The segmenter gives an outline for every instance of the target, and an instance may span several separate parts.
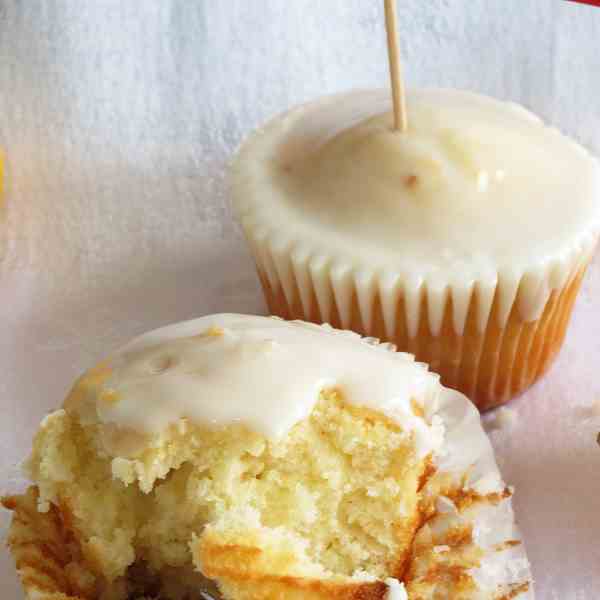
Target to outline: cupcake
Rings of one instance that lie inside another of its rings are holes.
[[[354,92],[317,100],[273,120],[244,143],[232,167],[232,200],[253,254],[271,313],[282,317],[328,323],[394,343],[441,374],[443,383],[468,395],[481,410],[499,405],[527,388],[547,369],[562,343],[578,289],[597,240],[600,216],[598,164],[584,149],[519,106],[464,91],[425,88],[407,94],[408,129],[405,133],[393,132],[388,93],[381,91]]]
[[[45,600],[201,599],[209,596],[229,600],[422,599],[533,599],[528,562],[511,512],[511,490],[503,483],[475,407],[460,393],[444,388],[422,363],[372,339],[311,324],[239,315],[215,315],[165,328],[138,338],[78,380],[61,409],[45,418],[36,436],[27,469],[34,485],[22,496],[4,497],[3,505],[14,512],[9,541],[28,599]]]

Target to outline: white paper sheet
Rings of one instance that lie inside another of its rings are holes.
[[[24,457],[41,416],[60,403],[74,377],[108,351],[141,331],[214,311],[265,311],[252,264],[227,206],[223,173],[226,159],[242,135],[270,115],[305,99],[348,88],[386,85],[387,70],[381,2],[360,0],[228,1],[113,0],[1,1],[0,6],[0,143],[7,156],[7,208],[1,220],[0,289],[0,490],[13,492],[22,486],[17,463]],[[517,488],[515,503],[537,580],[538,597],[544,600],[596,600],[600,595],[600,452],[594,438],[600,429],[600,411],[589,408],[600,399],[600,260],[596,260],[585,282],[563,352],[547,377],[512,406],[519,416],[512,428],[491,433],[506,479]],[[522,102],[598,152],[600,148],[599,72],[600,9],[544,0],[402,1],[399,12],[408,83],[467,87]],[[0,549],[0,598],[21,600],[8,553]],[[0,535],[4,535],[8,514],[0,514]]]

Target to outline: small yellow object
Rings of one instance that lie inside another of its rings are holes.
[[[225,334],[223,329],[219,327],[213,326],[206,330],[205,334],[204,335],[212,337],[219,337]]]
[[[423,408],[421,404],[418,403],[415,399],[411,399],[411,403],[410,401],[412,411],[415,416],[424,419],[425,417],[425,413]]]
[[[80,382],[88,387],[95,387],[100,385],[105,382],[112,373],[112,368],[104,362],[102,362],[87,371],[82,378]]]
[[[2,150],[0,150],[0,208],[2,207],[3,203],[3,189],[4,175],[3,154]]]
[[[86,372],[79,378],[71,390],[67,398],[66,403],[73,405],[81,403],[87,398],[89,394],[95,394],[97,389],[109,378],[112,373],[112,369],[106,362],[102,362],[97,365]]]
[[[100,401],[110,405],[115,404],[119,401],[119,395],[117,391],[112,389],[103,390],[100,394]]]

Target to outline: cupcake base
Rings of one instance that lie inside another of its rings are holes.
[[[404,297],[399,297],[396,312],[396,330],[393,336],[387,335],[384,320],[381,299],[377,291],[373,300],[370,327],[365,327],[359,305],[357,293],[353,290],[350,302],[351,317],[349,325],[343,326],[335,300],[335,294],[330,289],[331,307],[328,322],[335,328],[347,328],[366,336],[372,336],[395,344],[399,350],[414,354],[417,360],[429,363],[431,370],[440,374],[442,383],[465,394],[483,411],[505,403],[531,386],[549,367],[561,347],[572,311],[587,265],[583,265],[562,289],[552,291],[539,318],[533,321],[523,321],[515,302],[504,327],[499,326],[500,301],[498,291],[495,296],[486,328],[480,332],[477,320],[479,298],[476,288],[473,293],[462,334],[457,334],[453,326],[453,309],[451,296],[446,302],[439,334],[433,335],[430,328],[427,294],[421,296],[420,319],[416,335],[409,335]],[[312,295],[310,315],[305,313],[297,284],[287,298],[282,287],[273,287],[268,276],[259,267],[258,272],[270,313],[286,319],[300,319],[323,324],[316,292],[311,281],[306,282],[310,289],[303,291]]]
[[[13,511],[13,518],[8,532],[7,544],[15,560],[17,572],[27,600],[155,600],[171,598],[182,600],[217,600],[221,597],[215,585],[193,569],[167,569],[158,574],[152,572],[142,562],[137,562],[129,568],[126,577],[122,577],[109,584],[91,570],[92,557],[84,557],[81,548],[81,543],[69,528],[67,512],[54,505],[45,513],[38,512],[39,489],[32,485],[24,494],[0,498],[0,507]]]

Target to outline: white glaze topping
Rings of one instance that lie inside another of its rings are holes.
[[[108,361],[110,376],[93,389],[95,412],[100,421],[144,433],[158,433],[182,418],[216,428],[238,422],[271,438],[282,436],[296,423],[310,414],[323,388],[336,388],[349,403],[376,410],[398,421],[405,430],[414,433],[418,452],[422,455],[438,448],[443,441],[443,428],[435,416],[429,421],[414,414],[412,400],[431,409],[442,388],[437,375],[430,373],[424,365],[414,361],[411,355],[390,351],[390,347],[354,334],[301,322],[288,322],[275,318],[229,314],[221,314],[173,325],[144,335],[122,348]]]
[[[367,278],[375,276],[379,287],[402,285],[407,296],[425,286],[430,302],[430,325],[438,330],[448,289],[452,289],[455,330],[462,331],[474,281],[480,286],[480,326],[487,322],[486,305],[500,280],[502,293],[499,320],[505,320],[516,298],[525,320],[537,319],[552,289],[562,286],[592,249],[600,222],[600,178],[598,164],[584,149],[519,106],[456,90],[417,90],[408,94],[409,130],[404,135],[392,132],[387,91],[356,92],[324,99],[299,108],[271,122],[244,145],[233,167],[233,201],[271,283],[289,289],[288,280],[295,273],[280,259],[290,250],[301,264],[302,255],[313,263],[324,263],[336,294],[363,269],[368,275],[354,287],[365,296],[359,303],[367,316],[374,283]],[[263,264],[259,253],[270,253]]]

